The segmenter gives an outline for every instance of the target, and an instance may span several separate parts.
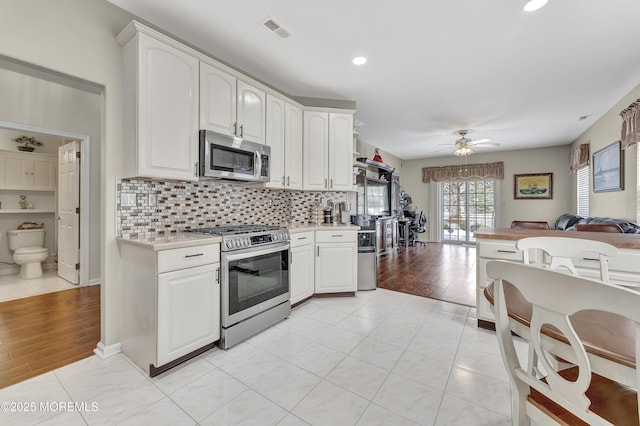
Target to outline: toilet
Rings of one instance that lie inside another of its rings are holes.
[[[41,264],[48,256],[48,249],[44,247],[44,243],[45,233],[44,229],[27,229],[23,230],[8,230],[8,244],[9,248],[13,253],[13,258],[15,263],[21,266],[19,277],[23,279],[31,279],[43,276]]]

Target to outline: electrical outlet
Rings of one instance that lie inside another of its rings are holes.
[[[156,206],[157,204],[157,194],[152,192],[148,194],[148,205],[151,206]]]

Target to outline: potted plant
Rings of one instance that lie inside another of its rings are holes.
[[[32,136],[22,135],[12,139],[12,140],[20,145],[17,150],[30,152],[34,151],[36,146],[41,146],[44,144],[37,140]]]

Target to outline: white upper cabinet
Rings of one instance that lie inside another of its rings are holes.
[[[346,191],[353,190],[353,114],[329,113],[329,120],[329,189],[337,191]]]
[[[267,94],[266,101],[266,143],[270,148],[270,181],[265,185],[274,188],[284,188],[286,183],[285,168],[285,102],[281,99]]]
[[[237,105],[236,99],[237,95],[237,79],[230,75],[216,68],[201,62],[200,65],[200,128],[210,130],[229,135],[235,135],[235,126],[237,121],[236,117]]]
[[[265,143],[266,127],[265,122],[266,96],[265,92],[237,78],[206,63],[201,62],[200,67],[200,128],[214,131],[259,143]]]
[[[48,191],[55,191],[56,187],[56,168],[57,160],[55,156],[43,154],[11,152],[7,151],[0,151],[0,189],[23,190]]]
[[[302,189],[302,110],[277,97],[267,94],[266,111],[267,122],[266,127],[266,143],[271,147],[270,168],[270,182],[266,184],[268,188]]]
[[[125,176],[135,176],[155,178],[183,180],[198,180],[196,167],[198,151],[199,65],[198,59],[172,46],[166,44],[144,33],[139,32],[123,46],[125,113],[125,149],[124,160]]]
[[[303,188],[307,190],[323,190],[346,191],[353,190],[353,177],[352,173],[353,161],[353,115],[349,113],[333,113],[314,111],[304,111],[304,150],[303,173]]]
[[[303,132],[303,115],[301,109],[291,104],[287,103],[285,106],[285,156],[286,188],[291,189],[302,189]]]
[[[303,151],[304,155],[303,168],[303,188],[306,190],[324,190],[329,189],[328,174],[329,118],[329,114],[325,112],[304,111],[304,126]]]
[[[264,144],[266,131],[265,120],[265,111],[266,95],[264,91],[258,89],[244,81],[238,80],[237,87],[238,98],[237,101],[237,116],[239,136],[243,139]]]

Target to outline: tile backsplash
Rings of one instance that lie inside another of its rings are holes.
[[[335,202],[348,201],[348,192],[315,192],[278,190],[239,184],[215,182],[182,182],[119,178],[117,181],[116,234],[122,237],[151,237],[178,231],[187,228],[209,227],[230,224],[238,224],[299,225],[311,223],[311,206],[324,198]]]

